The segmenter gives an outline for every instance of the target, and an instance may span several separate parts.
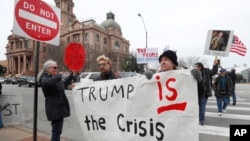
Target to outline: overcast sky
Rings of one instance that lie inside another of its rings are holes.
[[[139,12],[144,20],[148,34],[148,48],[153,47],[159,48],[159,53],[161,53],[165,46],[170,46],[170,49],[177,50],[178,57],[191,56],[206,58],[211,66],[215,56],[209,56],[203,54],[205,46],[208,30],[233,30],[235,35],[237,35],[246,46],[250,46],[250,0],[165,0],[87,0],[73,0],[75,4],[74,12],[78,20],[81,21],[92,18],[100,25],[106,18],[106,13],[112,11],[115,15],[115,20],[121,25],[123,37],[124,37],[130,41],[130,46],[131,50],[145,47],[146,41],[146,37],[144,27],[142,20],[138,15]],[[0,0],[0,11],[2,19],[0,25],[1,40],[0,41],[0,60],[6,59],[5,53],[6,51],[5,47],[7,43],[7,37],[11,34],[11,30],[13,26],[13,22],[14,0]],[[235,63],[240,66],[247,63],[247,68],[250,67],[250,55],[249,49],[245,57],[240,56],[234,53],[230,53],[228,57],[221,57],[222,66],[228,68],[233,67]],[[55,5],[53,0],[43,0],[51,5]],[[246,68],[240,67],[235,69],[241,70]]]

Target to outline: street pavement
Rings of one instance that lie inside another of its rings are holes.
[[[235,106],[232,105],[232,102],[227,108],[227,112],[222,115],[223,116],[218,116],[215,97],[210,97],[207,104],[205,126],[199,126],[199,141],[229,141],[229,137],[230,125],[237,124],[245,125],[249,125],[250,121],[250,84],[237,84],[236,87],[237,102]],[[24,101],[24,111],[25,121],[23,124],[12,126],[7,126],[0,129],[0,141],[32,141],[33,137],[33,131],[32,126],[33,128],[32,119],[32,110],[26,108],[31,105],[25,105]],[[75,114],[71,91],[67,91],[67,95],[69,99],[72,111],[72,115],[68,118],[65,119],[64,130],[62,134],[62,141],[86,141],[88,140],[83,138],[79,125],[77,123],[78,121]],[[37,141],[50,141],[50,129],[51,131],[50,123],[46,119],[44,112],[43,101],[42,95],[39,99],[38,120],[38,124]],[[23,100],[27,99],[31,96],[28,93]],[[32,88],[22,88],[27,89],[33,90]]]

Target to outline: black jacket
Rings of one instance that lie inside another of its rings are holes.
[[[237,76],[234,72],[231,72],[229,73],[228,74],[231,79],[233,84],[233,86],[235,86],[237,78]]]
[[[0,81],[0,96],[2,93],[2,83]]]
[[[204,93],[206,97],[208,97],[212,96],[212,76],[216,74],[217,74],[218,70],[218,66],[216,65],[215,64],[211,70],[208,68],[204,68],[201,70],[202,74],[202,76],[204,84]]]
[[[113,72],[112,71],[108,71],[110,72],[103,74],[105,73],[100,73],[100,75],[93,80],[95,81],[108,80],[115,79],[116,79],[116,78]]]
[[[73,77],[73,73],[72,75],[71,73],[65,81],[62,80],[62,75],[59,74],[53,77],[50,75],[46,73],[45,72],[42,76],[41,81],[42,90],[45,97],[45,109],[47,117],[47,118],[49,121],[58,119],[70,116],[70,109],[68,100],[65,93],[65,86],[67,86],[69,84]]]
[[[214,84],[214,88],[215,96],[218,97],[226,96],[229,97],[231,93],[232,89],[232,82],[231,78],[227,75],[225,75],[226,80],[225,85],[225,92],[223,95],[221,92],[221,87],[220,83],[222,78],[222,76],[218,76],[215,80]]]

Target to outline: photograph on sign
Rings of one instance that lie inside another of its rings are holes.
[[[137,64],[153,63],[157,63],[158,61],[158,48],[137,48],[136,50],[136,54]]]
[[[207,34],[206,45],[204,50],[204,54],[207,55],[218,56],[227,57],[229,55],[229,51],[232,43],[232,40],[234,31],[228,30],[209,30]]]
[[[60,35],[61,10],[58,8],[54,6],[52,6],[48,4],[43,1],[37,0],[15,0],[14,18],[13,33],[17,35],[31,39],[37,40],[43,42],[49,43],[53,45],[59,45]]]

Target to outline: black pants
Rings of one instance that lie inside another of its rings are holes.
[[[52,130],[52,134],[51,141],[60,141],[60,136],[62,132],[63,124],[64,119],[62,117],[61,119],[53,120],[51,122]]]

